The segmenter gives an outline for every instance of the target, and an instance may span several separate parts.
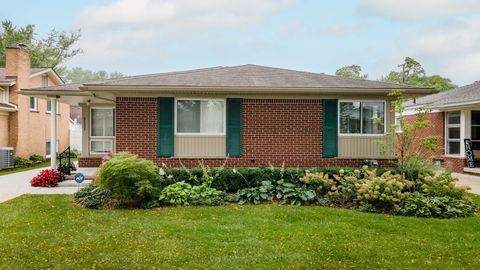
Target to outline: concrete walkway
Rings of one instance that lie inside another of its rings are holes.
[[[471,189],[469,192],[480,195],[480,177],[478,176],[468,175],[466,174],[452,173],[452,176],[457,177],[459,180],[458,184],[464,186],[469,186]]]
[[[59,183],[59,186],[54,188],[36,187],[31,187],[29,181],[43,169],[45,168],[35,169],[27,171],[0,176],[0,203],[14,198],[24,194],[72,194],[76,192],[80,187],[86,185],[91,181],[85,181],[81,184],[77,184],[74,180],[70,180]]]

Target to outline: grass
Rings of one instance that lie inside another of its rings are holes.
[[[69,195],[25,195],[0,205],[0,269],[32,268],[81,269],[105,268],[116,269],[158,268],[163,269],[253,269],[297,268],[332,269],[416,269],[420,268],[443,269],[480,269],[480,217],[450,220],[426,219],[363,213],[349,210],[317,207],[295,207],[278,205],[240,206],[165,208],[154,210],[88,210],[76,206]]]
[[[0,176],[16,173],[30,170],[35,169],[51,166],[49,161],[46,162],[40,163],[30,167],[20,167],[12,168],[8,169],[0,170]]]

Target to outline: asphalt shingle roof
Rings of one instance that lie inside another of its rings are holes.
[[[119,78],[75,84],[69,84],[40,88],[44,90],[60,91],[65,90],[79,90],[79,86],[141,86],[208,87],[271,88],[341,88],[364,89],[427,89],[408,85],[396,84],[378,81],[360,80],[323,74],[262,66],[249,64],[229,67],[216,67],[183,71],[142,75]]]
[[[480,103],[480,80],[473,83],[452,90],[417,98],[414,104],[412,100],[405,103],[406,107],[410,107],[427,105],[432,108],[446,106],[454,104],[469,103],[478,101]]]

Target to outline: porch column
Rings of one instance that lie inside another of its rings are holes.
[[[56,97],[49,97],[49,101],[51,102],[51,124],[50,122],[51,127],[50,136],[51,134],[50,143],[50,154],[51,160],[50,165],[51,169],[56,169],[56,161],[57,155],[56,151],[57,147],[57,101]]]

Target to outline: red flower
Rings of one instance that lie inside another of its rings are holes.
[[[39,171],[41,172],[30,181],[31,186],[50,187],[54,187],[58,186],[58,183],[60,175],[59,171],[52,169],[46,169],[41,171]]]

